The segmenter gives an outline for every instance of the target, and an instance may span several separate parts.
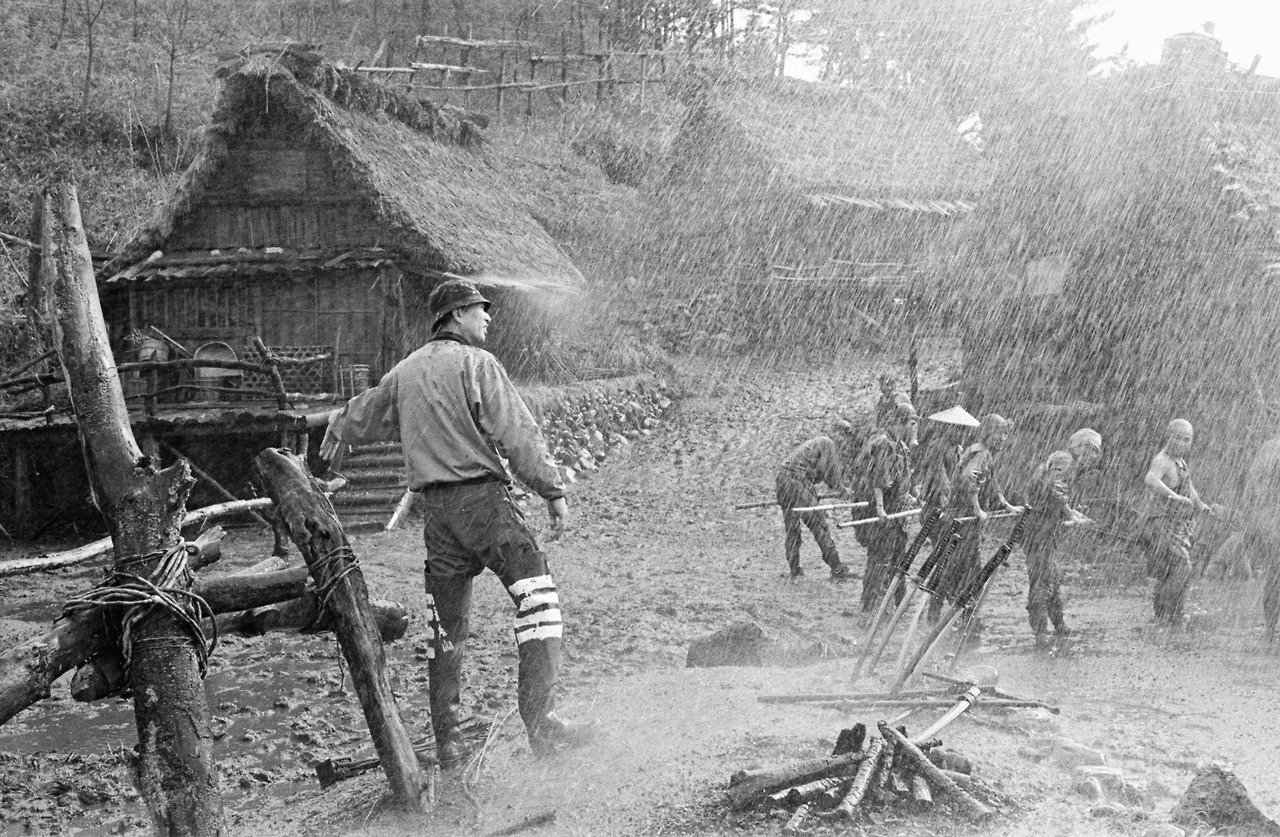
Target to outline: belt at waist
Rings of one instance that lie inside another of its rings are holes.
[[[415,492],[422,493],[434,490],[478,485],[495,482],[506,482],[505,478],[491,473],[480,476],[461,480],[435,482],[427,483],[414,489]]]

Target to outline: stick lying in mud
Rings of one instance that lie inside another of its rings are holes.
[[[507,827],[486,832],[482,837],[510,837],[528,830],[555,823],[557,816],[557,812],[554,808],[545,812],[527,817]]]

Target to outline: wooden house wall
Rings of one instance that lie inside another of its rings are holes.
[[[334,169],[325,151],[311,139],[311,127],[275,111],[268,122],[260,118],[231,140],[227,157],[212,184],[168,239],[167,250],[178,251],[242,247],[253,248],[276,246],[292,248],[336,250],[379,245],[382,231],[363,195],[346,175]]]
[[[388,303],[397,304],[399,273],[393,265],[245,276],[235,278],[173,279],[137,283],[105,294],[104,311],[111,326],[113,348],[119,353],[126,350],[126,335],[153,325],[191,349],[212,341],[228,342],[240,357],[251,347],[253,337],[259,334],[270,347],[312,347],[339,352],[339,364],[367,364],[376,375],[385,370],[388,356],[401,350],[398,337],[387,352],[383,343],[394,336],[394,314],[387,311]]]

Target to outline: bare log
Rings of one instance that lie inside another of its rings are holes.
[[[866,752],[866,758],[861,764],[848,791],[836,809],[836,814],[841,814],[849,818],[853,818],[858,807],[864,799],[878,770],[882,765],[881,757],[886,745],[886,738],[877,738],[871,743]]]
[[[219,636],[238,634],[246,636],[260,636],[269,631],[304,631],[308,633],[320,633],[332,630],[332,620],[320,611],[319,601],[313,592],[302,597],[285,602],[281,605],[216,615],[213,621]],[[78,702],[92,702],[118,693],[124,684],[123,661],[117,649],[111,648],[78,667],[71,684],[71,696]],[[384,642],[394,642],[402,638],[407,631],[409,619],[406,609],[398,602],[376,599],[370,603],[380,636]],[[206,630],[213,628],[206,621]]]
[[[915,773],[912,777],[911,782],[911,797],[912,801],[918,808],[925,809],[932,807],[933,803],[933,797],[927,781],[924,776],[919,773]]]
[[[766,795],[781,788],[797,785],[850,771],[862,762],[864,753],[850,753],[844,755],[809,760],[789,765],[750,772],[740,772],[731,778],[728,795],[731,807],[735,809],[745,808]]]
[[[810,816],[811,808],[811,803],[804,803],[798,807],[782,828],[782,833],[788,835],[799,834],[804,830],[806,823]]]
[[[193,479],[185,461],[161,470],[140,449],[133,435],[97,292],[91,258],[81,223],[76,188],[66,179],[50,187],[50,204],[44,220],[51,232],[52,248],[43,255],[55,266],[56,343],[77,422],[94,501],[105,517],[113,540],[117,567],[147,578],[155,572],[164,554],[180,542],[180,529]],[[212,752],[211,720],[201,678],[201,653],[175,613],[157,607],[134,626],[129,681],[133,692],[138,741],[137,784],[159,831],[170,834],[220,834],[225,827]],[[185,571],[171,583],[178,589],[190,589],[191,575]]]
[[[975,820],[982,820],[994,815],[995,811],[978,800],[961,788],[954,779],[932,763],[924,753],[904,735],[884,722],[880,722],[879,727],[882,736],[897,743],[900,753],[914,764],[916,770],[926,778],[934,789],[942,791],[956,799],[969,817]]]
[[[62,552],[22,559],[0,562],[0,577],[41,570],[55,569],[79,564],[110,554],[112,550],[112,539],[108,537]],[[250,499],[211,505],[187,513],[181,526],[185,529],[208,522],[270,507],[272,501],[268,498]]]
[[[297,456],[286,450],[268,449],[259,454],[254,461],[293,541],[304,558],[334,620],[334,630],[347,663],[377,751],[397,805],[410,810],[421,810],[424,781],[411,741],[397,709],[385,668],[385,654],[369,607],[367,587],[332,506]]]
[[[52,684],[62,675],[111,646],[103,621],[94,614],[82,613],[57,619],[49,631],[0,654],[0,726],[21,711],[49,695]],[[215,614],[258,607],[298,598],[307,592],[308,570],[300,567],[259,575],[255,577],[228,575],[199,580],[194,591],[203,598]]]

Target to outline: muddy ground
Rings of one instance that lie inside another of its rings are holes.
[[[364,724],[330,638],[283,636],[225,641],[213,660],[208,683],[230,824],[237,834],[480,834],[554,808],[557,821],[536,834],[775,834],[781,825],[776,813],[728,813],[720,796],[732,771],[829,753],[839,728],[893,713],[759,704],[760,694],[844,690],[868,619],[857,610],[858,582],[832,584],[808,539],[803,582],[786,580],[777,511],[730,511],[733,502],[769,497],[775,466],[790,448],[870,397],[887,360],[855,358],[818,364],[682,363],[684,398],[666,422],[575,486],[573,532],[548,547],[567,619],[562,715],[602,718],[606,729],[596,747],[546,763],[531,757],[514,713],[514,647],[510,632],[511,605],[494,577],[477,582],[467,699],[473,714],[502,723],[473,783],[446,774],[434,813],[410,820],[381,808],[382,778],[375,772],[322,793],[313,779],[315,761],[365,746]],[[987,599],[984,630],[958,663],[995,665],[1003,688],[1058,704],[1057,717],[1039,710],[975,710],[946,731],[947,742],[971,756],[984,789],[1003,803],[1000,817],[980,830],[960,825],[944,808],[926,817],[878,816],[859,827],[869,834],[1139,834],[1163,820],[1199,764],[1215,758],[1230,761],[1264,811],[1279,816],[1280,720],[1275,692],[1280,657],[1261,640],[1260,592],[1253,583],[1200,580],[1195,595],[1201,609],[1187,630],[1170,634],[1151,625],[1148,586],[1123,551],[1114,548],[1090,563],[1070,562],[1068,614],[1078,634],[1069,650],[1036,652],[1025,624],[1025,563],[1019,551]],[[131,706],[118,700],[90,708],[71,702],[65,678],[51,697],[0,729],[0,835],[65,832],[128,833],[146,825],[123,763],[133,739]],[[373,595],[400,600],[418,615],[422,606],[420,534],[412,529],[353,537]],[[65,595],[94,583],[97,568],[0,580],[0,640],[10,643],[47,625]],[[1071,774],[1042,756],[1041,741],[1059,733],[1103,752],[1145,796],[1145,805],[1109,808],[1076,792]],[[690,640],[745,618],[756,622],[786,650],[771,668],[685,669],[685,653]],[[426,723],[422,621],[417,617],[406,638],[388,649],[395,685],[412,728]],[[229,535],[223,570],[246,566],[269,554],[270,535],[243,529]],[[864,553],[848,533],[839,534],[842,555],[860,571]],[[949,371],[934,366],[926,374],[939,383]],[[534,506],[531,518],[545,526],[545,512]]]

